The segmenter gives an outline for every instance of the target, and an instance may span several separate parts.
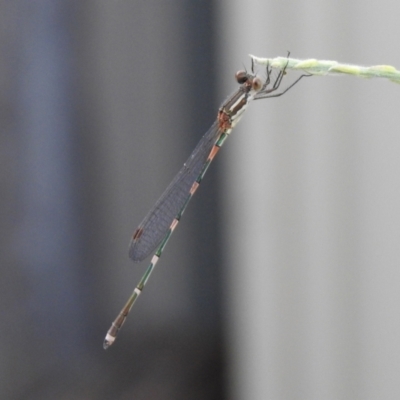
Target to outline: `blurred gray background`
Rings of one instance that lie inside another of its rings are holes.
[[[302,81],[285,96],[253,103],[211,167],[113,348],[103,351],[104,335],[146,267],[146,262],[134,266],[127,253],[130,236],[214,120],[220,103],[235,89],[234,72],[250,65],[248,53],[266,57],[285,56],[288,49],[294,58],[330,59],[362,65],[390,64],[400,68],[398,2],[276,1],[105,1],[18,0],[0,2],[0,176],[1,182],[0,399],[142,399],[325,400],[348,399],[398,399],[400,395],[400,142],[399,85],[382,80],[365,80],[349,77],[313,77]]]

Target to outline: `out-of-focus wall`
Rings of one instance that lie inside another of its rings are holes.
[[[18,1],[0,4],[0,71],[1,131],[0,135],[1,223],[0,359],[0,399],[106,399],[150,398],[154,399],[221,398],[223,390],[219,274],[216,173],[210,173],[210,180],[185,214],[184,221],[174,235],[153,276],[112,348],[105,352],[102,343],[107,330],[143,273],[148,261],[135,265],[128,259],[128,243],[134,230],[182,165],[201,136],[214,120],[216,113],[213,37],[213,11],[211,2],[99,1]]]
[[[351,77],[312,77],[301,81],[283,97],[256,102],[248,111],[227,145],[226,177],[223,189],[226,234],[223,247],[225,256],[224,277],[226,332],[228,340],[229,399],[325,399],[396,399],[400,392],[400,267],[400,139],[400,86],[383,80],[364,80]],[[390,64],[400,67],[400,56],[397,50],[399,4],[393,0],[378,3],[319,1],[289,2],[228,2],[219,2],[218,20],[222,29],[219,46],[224,71],[237,64],[249,53],[265,57],[285,56],[288,49],[294,58],[330,59],[362,65]],[[222,86],[229,88],[229,75]],[[294,75],[289,72],[283,83]]]

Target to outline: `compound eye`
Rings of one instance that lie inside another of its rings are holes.
[[[259,91],[262,87],[263,84],[262,83],[261,79],[257,77],[255,77],[252,82],[252,89],[255,91]]]
[[[248,79],[248,75],[247,75],[246,71],[240,70],[235,75],[235,77],[238,83],[241,84],[246,83]]]

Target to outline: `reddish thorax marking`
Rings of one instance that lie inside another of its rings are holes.
[[[232,129],[232,121],[230,116],[224,109],[220,109],[218,113],[218,126],[221,131],[225,132],[231,129]]]

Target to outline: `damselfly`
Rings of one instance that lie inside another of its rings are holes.
[[[143,290],[171,235],[178,224],[190,200],[200,184],[210,164],[227,138],[242,116],[250,101],[261,99],[281,96],[297,83],[305,74],[301,76],[281,93],[276,92],[280,85],[286,69],[280,70],[270,88],[272,68],[267,65],[265,82],[254,74],[254,65],[252,62],[251,73],[243,71],[236,72],[236,79],[240,88],[228,98],[219,109],[216,120],[200,141],[182,168],[173,180],[133,234],[129,248],[129,256],[135,263],[143,260],[156,249],[148,267],[125,305],[111,326],[106,335],[103,346],[106,350],[114,342],[134,303]]]

